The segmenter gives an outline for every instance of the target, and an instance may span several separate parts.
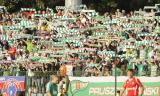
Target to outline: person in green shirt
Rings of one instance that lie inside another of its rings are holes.
[[[139,62],[137,65],[138,70],[138,74],[136,75],[140,76],[144,76],[145,75],[144,70],[145,65],[143,64],[141,63],[143,62]]]
[[[113,64],[112,67],[112,76],[115,76],[115,68],[116,68],[116,72],[116,76],[120,76],[121,74],[121,69],[117,67],[117,69],[116,66],[116,64]]]
[[[58,94],[58,86],[57,88],[58,81],[58,77],[54,75],[51,75],[51,79],[48,83],[46,87],[47,96],[57,96]]]
[[[27,43],[27,50],[30,52],[34,51],[33,50],[33,45],[31,40],[27,41],[26,45]]]
[[[27,47],[27,51],[32,52],[33,51],[33,47],[32,40],[30,39],[26,41],[24,40],[22,40],[26,43]]]

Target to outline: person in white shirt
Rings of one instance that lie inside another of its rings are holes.
[[[66,65],[67,71],[67,75],[69,76],[73,76],[73,65],[72,64],[68,64]]]

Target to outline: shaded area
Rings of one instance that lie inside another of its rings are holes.
[[[112,11],[116,9],[118,9],[116,8],[127,10],[125,11],[138,10],[139,8],[143,8],[146,5],[153,5],[157,3],[160,3],[160,0],[83,0],[83,4],[85,4],[91,9],[97,9],[95,10],[101,12],[99,13],[103,13],[107,11],[113,12]],[[55,6],[59,6],[64,5],[65,1],[66,0],[0,0],[0,4],[7,7],[9,11],[9,12],[13,12],[17,11],[21,8],[31,8],[33,7],[37,9],[45,9],[46,7],[55,8]]]

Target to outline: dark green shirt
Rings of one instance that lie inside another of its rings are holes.
[[[51,95],[52,96],[57,96],[58,93],[57,86],[56,84],[50,82],[47,84],[47,88],[46,88],[48,93],[48,91],[49,91]]]
[[[116,76],[120,76],[121,74],[121,70],[118,68],[116,69],[117,73],[116,71]],[[112,76],[115,76],[115,68],[112,68]]]

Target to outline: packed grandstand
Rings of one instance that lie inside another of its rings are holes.
[[[22,8],[20,12],[10,14],[5,12],[0,15],[0,76],[27,76],[27,83],[28,93],[45,93],[46,85],[49,79],[49,75],[56,74],[61,77],[72,76],[78,77],[103,76],[126,76],[126,71],[129,69],[135,69],[135,76],[140,76],[155,77],[160,76],[160,17],[152,15],[150,16],[143,16],[143,10],[139,10],[138,14],[134,12],[125,12],[125,10],[121,10],[117,9],[117,11],[112,13],[107,12],[103,15],[99,15],[99,13],[94,10],[83,9],[75,11],[65,10],[64,11],[65,7],[61,6],[56,7],[57,12],[53,12],[53,10],[49,8],[45,10],[41,10],[37,11],[34,9],[26,8]],[[67,82],[64,78],[61,78],[62,81]],[[153,11],[149,14],[155,14]]]

